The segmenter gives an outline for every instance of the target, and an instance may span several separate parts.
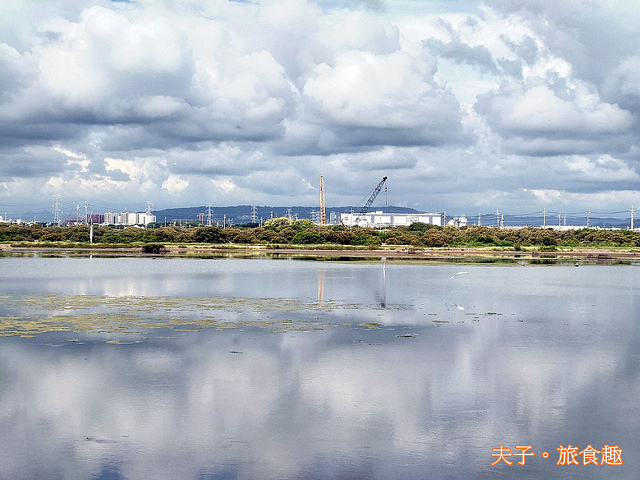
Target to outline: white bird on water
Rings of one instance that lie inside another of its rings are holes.
[[[462,271],[460,272],[459,272],[450,277],[450,279],[452,279],[457,276],[460,275],[469,274],[472,272]]]

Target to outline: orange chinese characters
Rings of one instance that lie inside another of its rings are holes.
[[[577,453],[583,456],[583,465],[592,464],[598,465],[598,458],[595,456],[601,451],[594,449],[590,443],[586,448]]]
[[[559,457],[556,465],[568,465],[573,464],[577,465],[579,464],[575,458],[578,454],[578,447],[573,446],[569,444],[567,447],[560,445],[557,449],[559,453]]]
[[[491,464],[493,466],[502,461],[509,465],[513,464],[505,457],[512,456],[510,448],[506,447],[506,449],[503,444],[500,444],[499,448],[492,448],[491,457],[498,457],[496,461]]]
[[[515,448],[521,450],[521,452],[512,454],[513,457],[518,456],[522,458],[517,463],[520,465],[525,465],[525,461],[526,457],[531,456],[535,456],[535,452],[529,452],[529,450],[533,447],[530,445],[515,445]]]
[[[612,446],[605,444],[602,450],[601,465],[623,465],[623,462],[621,456],[623,450],[617,445]]]

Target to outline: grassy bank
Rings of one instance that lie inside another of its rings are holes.
[[[119,229],[103,226],[93,228],[93,242],[89,243],[90,230],[88,226],[50,227],[0,224],[0,243],[13,248],[27,247],[50,248],[122,248],[154,250],[157,246],[176,248],[189,245],[212,246],[219,249],[228,248],[311,249],[333,250],[422,249],[473,249],[477,251],[544,252],[555,252],[574,251],[584,249],[601,249],[632,252],[640,247],[640,233],[626,230],[608,230],[586,229],[562,231],[530,227],[519,229],[501,229],[493,227],[440,227],[418,223],[409,226],[378,230],[363,228],[348,229],[340,225],[317,226],[308,220],[271,222],[263,227],[243,228],[199,227],[195,228],[169,227],[150,229],[131,227]]]

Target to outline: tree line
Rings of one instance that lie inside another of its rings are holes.
[[[189,228],[172,226],[146,229],[135,227],[117,229],[106,226],[94,226],[93,242],[100,244],[196,243],[216,244],[319,245],[341,245],[368,246],[395,245],[421,247],[512,247],[516,250],[526,247],[534,247],[544,250],[553,250],[558,247],[631,247],[640,246],[640,233],[624,230],[610,230],[586,229],[559,231],[532,227],[517,229],[501,229],[494,227],[471,226],[465,227],[444,227],[415,223],[407,227],[398,227],[380,230],[368,228],[347,228],[341,225],[318,226],[306,219],[291,221],[285,217],[267,221],[263,227],[230,228],[202,227]],[[47,227],[40,225],[22,225],[0,224],[0,243],[29,243],[36,242],[54,245],[68,243],[89,243],[90,227],[85,225],[58,227]]]

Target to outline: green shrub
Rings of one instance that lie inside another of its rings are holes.
[[[297,244],[323,244],[323,237],[317,233],[313,232],[309,230],[305,230],[297,233],[292,239],[292,243]]]

